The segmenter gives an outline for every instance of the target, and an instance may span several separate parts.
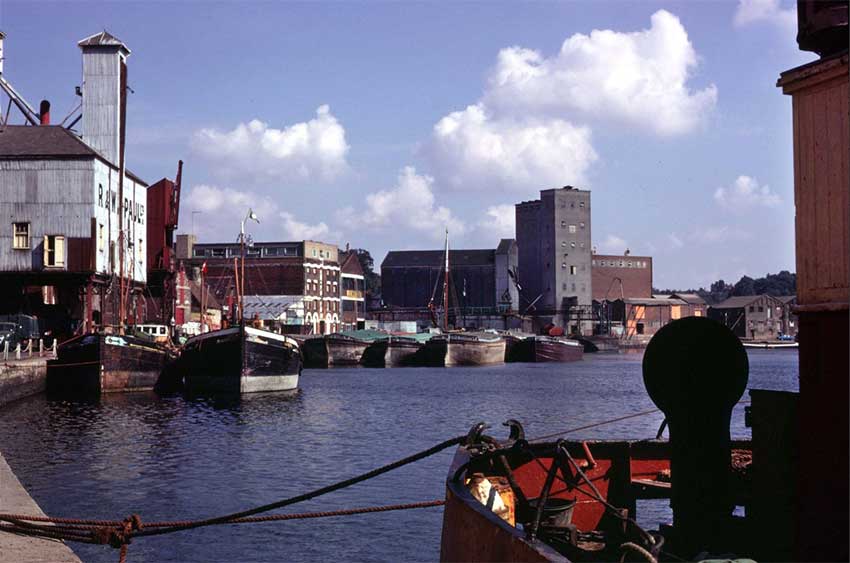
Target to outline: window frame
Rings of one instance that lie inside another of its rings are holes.
[[[32,245],[31,238],[31,222],[13,222],[12,225],[13,228],[12,245],[13,250],[30,250]],[[26,246],[20,246],[17,244],[18,234],[18,226],[21,225],[26,226]]]

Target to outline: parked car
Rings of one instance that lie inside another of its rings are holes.
[[[777,334],[777,339],[781,341],[795,341],[795,337],[791,335],[782,333],[781,332]]]
[[[0,350],[4,349],[7,342],[8,342],[8,348],[10,351],[14,350],[19,343],[21,343],[21,339],[19,336],[18,325],[13,322],[0,322]]]

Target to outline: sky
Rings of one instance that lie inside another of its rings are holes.
[[[4,75],[35,108],[41,99],[51,100],[53,123],[61,121],[78,102],[73,89],[82,82],[79,40],[105,29],[129,46],[127,166],[149,182],[175,176],[178,158],[185,162],[179,233],[195,233],[202,242],[234,241],[249,207],[261,218],[248,229],[257,241],[312,239],[369,249],[378,265],[388,250],[441,248],[448,227],[452,248],[495,248],[500,238],[514,237],[514,203],[537,198],[540,190],[570,185],[592,191],[592,238],[598,252],[653,256],[655,287],[686,289],[795,269],[791,101],[775,85],[780,72],[816,59],[796,49],[796,4],[789,0],[741,0],[737,2],[309,2],[0,2],[0,30],[6,33]]]

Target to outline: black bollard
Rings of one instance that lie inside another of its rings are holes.
[[[671,444],[671,504],[673,512],[674,543],[679,554],[691,556],[701,551],[722,549],[724,536],[728,534],[734,504],[730,492],[731,468],[730,423],[732,409],[744,392],[748,378],[748,357],[738,338],[725,326],[704,317],[687,317],[673,322],[661,328],[647,346],[643,361],[644,382],[651,399],[666,414]]]

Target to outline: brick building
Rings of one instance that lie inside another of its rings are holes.
[[[518,248],[518,277],[523,290],[520,303],[530,303],[537,300],[533,313],[537,327],[550,323],[563,326],[570,332],[590,333],[592,316],[591,225],[590,191],[567,187],[540,191],[540,199],[516,204],[516,231]]]
[[[591,258],[592,286],[592,297],[593,301],[612,300],[626,298],[652,298],[652,256],[613,255],[593,254]]]
[[[340,276],[341,280],[340,293],[341,312],[340,316],[341,330],[356,330],[365,328],[365,276],[356,252],[352,250],[340,251]]]
[[[265,324],[286,333],[325,334],[338,331],[340,327],[340,278],[339,249],[334,245],[313,241],[265,242],[252,244],[246,251],[244,293],[246,297],[246,317],[250,303]],[[179,258],[189,267],[207,265],[206,281],[218,301],[224,304],[232,315],[235,292],[234,261],[241,255],[240,243],[195,243],[192,235],[179,235],[177,245]],[[282,304],[275,318],[262,319],[261,308],[267,301]]]

